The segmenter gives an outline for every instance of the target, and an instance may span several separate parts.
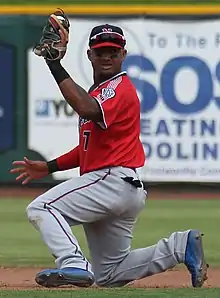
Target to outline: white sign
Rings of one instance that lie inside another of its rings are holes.
[[[137,88],[141,103],[141,137],[146,153],[146,164],[140,171],[141,178],[145,181],[191,181],[216,182],[220,181],[220,61],[220,21],[206,21],[188,22],[180,21],[176,22],[140,19],[119,20],[115,21],[105,20],[92,21],[75,19],[71,21],[70,41],[67,54],[62,63],[78,84],[87,89],[92,85],[92,69],[86,54],[88,46],[88,37],[92,28],[97,24],[113,23],[123,28],[127,42],[128,55],[123,66]],[[68,151],[78,143],[77,117],[65,103],[56,84],[43,60],[36,56],[30,50],[29,57],[29,147],[41,153],[46,159],[50,159]],[[55,174],[55,178],[65,179],[77,174],[76,170]]]

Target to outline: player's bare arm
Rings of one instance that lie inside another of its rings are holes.
[[[44,57],[46,62],[64,97],[69,104],[82,118],[94,121],[95,122],[99,122],[103,120],[102,112],[100,107],[96,100],[92,97],[70,77],[68,73],[61,64],[61,59],[65,56],[67,49],[69,30],[70,25],[68,19],[63,12],[56,12],[50,16],[47,24],[43,30],[43,35],[38,46],[36,46],[34,50],[35,54]],[[111,40],[115,42],[113,47],[99,47],[100,43],[100,39],[106,38],[106,34],[102,36],[93,31],[90,37],[89,48],[87,52],[87,56],[91,63],[94,71],[94,83],[97,85],[106,80],[121,72],[121,66],[126,54],[126,50],[124,49],[125,39],[123,35],[117,32],[110,35]]]
[[[102,118],[102,114],[100,108],[98,104],[83,88],[76,84],[74,80],[70,76],[61,64],[60,60],[65,56],[69,39],[69,29],[70,25],[69,21],[67,17],[63,11],[58,11],[52,14],[51,14],[46,24],[43,29],[43,34],[41,39],[38,45],[34,49],[35,54],[39,56],[43,56],[46,62],[64,97],[71,107],[83,118],[95,121],[100,121]]]
[[[55,61],[48,63],[48,65],[65,99],[73,109],[77,112],[80,117],[91,120],[95,122],[102,121],[102,115],[101,110],[96,100],[92,97],[70,77],[59,61]]]
[[[48,64],[52,74],[57,82],[60,89],[64,97],[71,107],[83,118],[87,119],[92,120],[96,122],[102,121],[102,113],[99,105],[96,100],[92,97],[69,76],[65,69],[61,66],[60,61],[53,61]],[[101,49],[90,49],[87,53],[88,57],[96,71],[94,72],[95,82],[97,84],[115,75],[121,71],[121,64],[125,57],[126,51],[121,49],[113,48],[103,48]],[[64,36],[60,39],[63,41]],[[62,31],[60,34],[62,35]]]

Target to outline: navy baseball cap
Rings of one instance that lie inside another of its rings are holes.
[[[115,26],[107,24],[103,25],[100,25],[93,28],[90,34],[89,39],[89,47],[92,48],[109,47],[124,48],[126,44],[126,42],[123,31],[120,27]]]

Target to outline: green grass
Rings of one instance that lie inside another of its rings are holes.
[[[164,200],[158,201],[148,200],[147,204],[138,221],[134,233],[133,248],[146,246],[154,243],[163,236],[169,235],[172,231],[193,228],[199,228],[205,233],[204,244],[208,262],[213,266],[220,266],[220,237],[218,237],[218,224],[220,216],[220,201],[178,200],[174,201]],[[45,246],[41,240],[39,234],[29,223],[26,218],[25,209],[30,200],[26,199],[0,199],[0,237],[1,241],[0,250],[0,265],[5,266],[54,266],[53,259]],[[220,288],[216,289],[194,289],[190,288],[184,289],[134,289],[130,288],[112,289],[94,289],[64,290],[39,290],[22,291],[0,290],[0,297],[15,298],[61,298],[89,298],[130,297],[137,298],[141,297],[158,298],[220,298]],[[83,233],[80,227],[73,229],[86,255],[88,256],[88,251]]]
[[[132,244],[133,248],[144,247],[153,244],[161,238],[167,236],[174,231],[179,230],[184,230],[192,228],[199,228],[205,233],[204,242],[205,250],[207,257],[207,261],[213,266],[220,266],[220,238],[217,231],[220,214],[220,201],[216,200],[204,201],[194,200],[196,201],[182,200],[171,201],[165,200],[158,201],[149,200],[138,221],[134,232],[134,236]],[[26,217],[25,210],[29,200],[25,199],[0,199],[0,237],[1,241],[0,250],[0,265],[5,266],[54,266],[54,260],[51,256],[47,248],[41,240],[39,234],[28,221]],[[82,231],[81,227],[74,227],[73,230],[86,256],[89,256],[84,235]]]
[[[25,5],[31,5],[53,4],[57,4],[61,5],[68,4],[74,5],[79,4],[115,4],[125,4],[123,3],[130,4],[155,4],[153,5],[162,4],[193,4],[197,5],[202,4],[220,4],[220,0],[167,0],[116,0],[110,0],[106,1],[102,0],[53,0],[1,0],[0,5],[20,5],[18,4]]]
[[[0,292],[0,297],[14,298],[18,297],[25,298],[39,298],[61,298],[59,297],[68,298],[99,298],[120,297],[120,298],[124,297],[128,298],[129,297],[138,298],[142,297],[159,298],[220,298],[220,289],[172,289],[167,290],[163,289],[157,290],[133,289],[113,289],[105,290],[107,289],[97,290],[88,289],[79,290],[67,291],[63,290],[61,291],[55,290],[57,291],[38,291],[4,291]]]

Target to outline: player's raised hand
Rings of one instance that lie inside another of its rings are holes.
[[[33,49],[35,54],[45,58],[47,62],[50,61],[61,60],[64,56],[66,52],[67,46],[69,39],[69,33],[70,23],[67,17],[63,11],[61,9],[51,14],[46,21],[44,28],[43,26],[42,34],[41,38],[37,45]]]
[[[11,168],[10,173],[20,174],[16,177],[17,182],[18,181],[22,181],[23,186],[25,184],[26,184],[32,180],[39,179],[46,177],[48,175],[49,175],[47,163],[44,161],[36,161],[30,160],[26,157],[24,157],[24,160],[20,161],[15,161],[11,164],[16,167],[12,169]]]

